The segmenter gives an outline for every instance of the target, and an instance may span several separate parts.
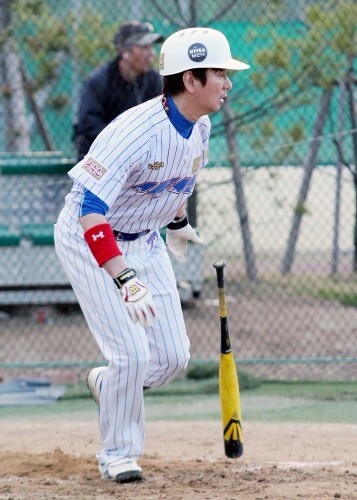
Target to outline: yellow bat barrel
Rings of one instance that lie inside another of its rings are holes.
[[[230,458],[239,458],[243,453],[243,437],[241,421],[241,412],[239,386],[237,371],[231,347],[228,328],[225,294],[224,275],[223,269],[226,263],[222,260],[218,260],[212,265],[216,268],[219,302],[219,307],[221,327],[221,351],[219,367],[219,390],[223,428],[224,446],[226,456]]]
[[[219,376],[219,389],[221,405],[221,410],[225,453],[228,458],[239,458],[243,453],[243,437],[241,421],[241,411],[238,380],[235,362],[232,352],[220,355]]]

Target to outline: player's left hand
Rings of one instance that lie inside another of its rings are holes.
[[[204,241],[199,237],[194,229],[189,223],[186,226],[179,229],[166,229],[166,242],[169,249],[175,257],[179,262],[185,262],[187,254],[188,240],[196,244],[204,244]]]
[[[158,312],[151,293],[147,287],[136,278],[136,271],[133,269],[127,269],[113,280],[118,287],[122,298],[133,323],[139,323],[144,327],[151,327],[154,319],[158,319]]]

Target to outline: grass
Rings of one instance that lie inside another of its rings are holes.
[[[239,370],[239,385],[241,394],[247,394],[256,397],[271,397],[292,399],[296,398],[319,401],[344,401],[357,402],[357,381],[346,382],[312,381],[270,381],[261,379]],[[145,393],[146,400],[161,398],[173,398],[172,402],[176,402],[175,398],[194,397],[200,396],[204,397],[210,395],[219,397],[218,362],[207,362],[205,363],[192,363],[184,374],[163,387],[151,389]],[[85,382],[69,385],[63,400],[78,400],[92,398]]]
[[[356,424],[357,404],[355,396],[350,396],[344,399],[330,399],[330,390],[326,390],[326,394],[323,398],[315,399],[309,389],[299,390],[296,386],[290,393],[287,386],[280,387],[276,384],[263,384],[259,389],[242,391],[241,396],[242,420],[246,422],[304,422],[315,423]],[[220,402],[218,394],[159,395],[160,397],[146,393],[145,398],[145,412],[147,421],[221,421],[221,416]],[[2,407],[0,411],[0,418],[20,419],[45,421],[49,419],[53,421],[98,421],[98,409],[93,400],[89,398],[81,399],[63,399],[51,405],[36,406]]]
[[[357,382],[297,382],[261,381],[260,386],[240,391],[243,420],[247,421],[286,422],[356,423],[357,405]],[[190,386],[191,394],[184,394],[185,381],[181,381],[177,386],[176,391],[169,394],[168,389],[164,392],[162,388],[145,395],[147,417],[152,420],[162,420],[164,414],[166,420],[220,420],[220,404],[218,389],[215,394],[193,394],[191,384],[196,383],[197,390],[200,385],[199,381],[190,381],[186,388]],[[177,391],[180,387],[181,395]],[[175,386],[174,381],[170,385]]]
[[[356,423],[357,405],[357,381],[349,382],[301,381],[297,382],[283,381],[268,381],[257,378],[239,369],[238,373],[243,421]],[[191,362],[186,372],[165,386],[144,392],[146,420],[199,421],[221,421],[221,411],[219,395],[218,365],[217,361],[197,363]],[[97,419],[98,411],[85,382],[69,385],[66,394],[62,399],[51,405],[0,407],[0,419],[12,417],[63,419],[65,417],[83,421]]]
[[[357,382],[287,382],[262,380],[257,386],[241,390],[242,421],[285,422],[338,423],[356,424],[357,404]],[[218,378],[217,376],[204,379],[193,379],[182,377],[159,389],[145,392],[145,413],[148,421],[221,421],[221,411],[218,390]],[[91,398],[85,383],[71,386],[63,399],[51,405],[0,407],[0,418],[49,418],[60,421],[66,414],[66,419],[86,421],[96,420],[98,416],[97,406]]]
[[[152,389],[146,393],[146,397],[157,396],[172,396],[201,395],[218,394],[218,363],[214,361],[202,363],[191,363],[186,371],[182,376],[178,377],[169,384],[158,389]],[[68,386],[64,399],[78,399],[91,397],[85,381],[80,383]],[[239,382],[240,390],[245,390],[259,387],[263,380],[239,370]]]
[[[298,398],[311,399],[319,401],[357,401],[357,381],[349,382],[302,381],[296,382],[268,381],[264,381],[256,390],[252,391],[257,396],[261,395],[266,396],[277,396],[291,398]]]
[[[97,418],[97,407],[95,402],[90,397],[86,397],[86,399],[62,399],[57,401],[52,404],[42,405],[7,406],[0,407],[0,422],[2,418],[24,418],[30,420],[34,418],[50,418],[52,421],[56,419],[61,420],[66,413],[66,420],[70,414],[73,419],[77,418],[78,412],[80,415],[81,421],[92,420],[93,418]]]
[[[335,300],[339,301],[343,305],[353,307],[357,307],[357,292],[349,292],[341,291],[330,289],[319,289],[318,292],[318,296],[324,299],[329,300]]]

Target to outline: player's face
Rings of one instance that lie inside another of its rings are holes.
[[[227,75],[227,71],[223,69],[207,69],[207,81],[205,86],[201,86],[197,95],[197,97],[202,105],[202,106],[207,108],[206,113],[215,112],[219,110],[224,101],[227,96],[228,91],[232,88],[232,84]]]
[[[148,45],[141,46],[137,45],[132,45],[129,55],[129,61],[131,68],[136,75],[140,75],[149,71],[152,67],[154,60],[154,54],[155,56],[154,48],[152,44]]]

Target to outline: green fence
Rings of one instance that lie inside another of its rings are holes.
[[[242,164],[247,166],[300,165],[308,152],[309,143],[319,108],[320,97],[327,84],[333,81],[335,89],[323,134],[332,134],[318,153],[318,164],[336,164],[337,153],[333,134],[337,132],[337,118],[340,92],[339,81],[347,72],[349,63],[356,67],[356,62],[348,57],[353,50],[353,34],[348,31],[356,16],[354,3],[348,0],[335,3],[308,1],[303,9],[288,1],[266,2],[264,7],[258,2],[230,2],[231,8],[226,10],[226,2],[182,2],[183,13],[178,10],[176,2],[171,1],[165,6],[166,18],[157,2],[134,2],[132,7],[123,2],[86,2],[79,0],[53,2],[9,0],[10,11],[9,32],[14,34],[14,52],[18,60],[20,76],[13,75],[15,66],[3,72],[1,127],[5,131],[0,148],[10,150],[20,125],[26,129],[30,149],[36,151],[47,149],[62,150],[70,158],[74,157],[73,124],[76,120],[79,93],[84,79],[91,69],[115,56],[112,38],[121,23],[132,18],[132,12],[140,14],[140,19],[150,21],[156,30],[168,36],[183,24],[190,25],[190,19],[195,19],[197,25],[208,25],[224,32],[230,41],[233,55],[250,64],[252,70],[232,75],[233,87],[231,98],[239,133],[237,137]],[[222,112],[211,118],[214,126],[211,142],[210,165],[229,165],[229,157],[226,153]],[[17,100],[23,99],[29,121],[26,127],[15,117],[10,119],[11,112],[6,105],[13,94]],[[17,78],[25,82],[23,93],[11,86]],[[347,111],[344,118],[343,129],[350,129]],[[353,154],[350,146],[346,152],[345,159],[350,162]],[[112,11],[116,6],[118,15],[113,18]],[[351,135],[346,133],[345,140],[351,142]]]

